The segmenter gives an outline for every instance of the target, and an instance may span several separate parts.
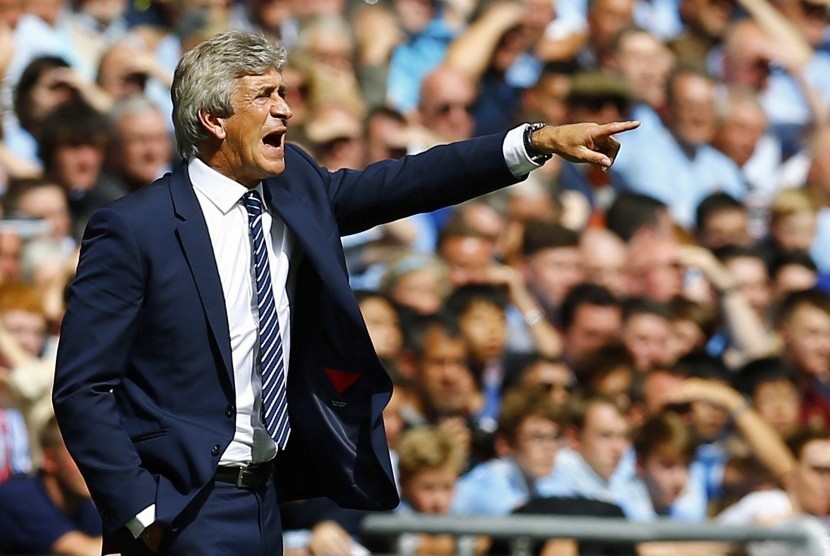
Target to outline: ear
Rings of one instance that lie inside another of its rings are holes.
[[[199,121],[210,135],[220,141],[224,140],[226,136],[225,127],[225,119],[209,113],[203,110],[199,110],[198,115]]]
[[[512,446],[507,438],[502,434],[496,436],[494,443],[494,449],[497,456],[502,457],[506,457],[510,456],[513,452]]]
[[[567,426],[565,430],[565,439],[569,448],[572,450],[577,451],[579,450],[580,442],[580,433],[575,427],[571,426]]]

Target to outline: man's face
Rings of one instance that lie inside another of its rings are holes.
[[[728,423],[728,413],[723,407],[707,400],[696,400],[691,403],[691,421],[699,437],[705,441],[711,441],[720,437],[725,427]]]
[[[419,117],[423,126],[434,132],[447,141],[453,141],[471,138],[474,128],[473,110],[476,97],[475,88],[461,76],[454,75],[448,72],[444,72],[437,76],[426,78],[419,103]]]
[[[245,76],[239,79],[231,101],[234,112],[229,118],[218,118],[218,129],[213,133],[222,142],[215,157],[216,169],[224,175],[247,187],[255,187],[262,179],[282,173],[285,169],[284,148],[284,137],[287,127],[287,122],[293,113],[284,98],[286,90],[282,82],[282,75],[274,68],[262,75],[254,76]]]
[[[729,116],[720,123],[715,139],[715,145],[740,167],[744,166],[754,154],[756,147],[763,135],[766,127],[767,119],[762,109],[757,105],[747,102],[734,102]]]
[[[576,308],[572,324],[563,333],[569,361],[576,366],[604,346],[614,341],[619,335],[621,328],[621,310],[619,306],[605,306],[586,304],[581,304]]]
[[[762,318],[766,318],[766,312],[771,302],[771,293],[770,282],[765,263],[759,257],[736,257],[726,262],[725,266],[736,280],[741,292],[755,312]]]
[[[682,493],[689,478],[689,463],[685,457],[668,448],[659,448],[646,457],[644,461],[640,463],[641,475],[646,485],[656,511],[663,511],[670,507]]]
[[[88,191],[95,186],[103,166],[105,155],[103,147],[95,144],[83,144],[77,145],[66,144],[57,147],[54,153],[54,175],[66,188]]]
[[[659,315],[647,313],[633,314],[624,325],[622,333],[622,339],[624,344],[634,357],[637,366],[640,371],[648,371],[667,362],[669,350],[670,324],[668,320]]]
[[[690,5],[688,8],[689,14],[694,20],[692,24],[710,38],[722,38],[731,20],[734,4],[733,0],[685,0],[684,5],[687,1]]]
[[[425,404],[442,416],[451,416],[465,412],[474,388],[472,375],[467,365],[468,352],[463,338],[449,338],[440,330],[432,328],[426,334],[422,359],[418,363],[419,383]]]
[[[800,395],[796,385],[785,379],[763,381],[755,387],[752,398],[754,407],[761,417],[785,438],[789,437],[799,429]]]
[[[617,69],[623,79],[637,98],[653,106],[662,106],[665,96],[665,83],[672,64],[672,58],[670,52],[656,37],[644,32],[630,33],[621,41],[614,57]]]
[[[666,302],[683,293],[684,268],[678,263],[677,252],[677,244],[672,240],[657,239],[653,241],[646,241],[629,244],[628,255],[629,266],[628,281],[630,294],[641,295],[662,302]]]
[[[789,319],[782,327],[781,334],[784,345],[784,350],[791,364],[800,372],[822,379],[830,377],[830,315],[821,309],[809,304],[801,304],[792,313]]]
[[[403,497],[417,512],[431,514],[448,514],[454,497],[454,490],[458,476],[456,471],[450,466],[434,468],[426,468],[417,472],[411,477],[402,480],[401,485]]]
[[[803,447],[796,469],[794,480],[794,492],[799,505],[804,512],[821,517],[826,517],[830,512],[830,440],[813,440]]]
[[[555,422],[540,416],[531,415],[524,419],[516,432],[515,444],[512,448],[511,457],[515,460],[526,476],[536,479],[549,475],[552,471],[559,444],[559,426]]]
[[[481,301],[474,301],[460,317],[459,324],[471,350],[471,355],[474,360],[483,364],[499,359],[503,355],[505,346],[507,328],[505,315],[501,308],[494,304]]]
[[[456,287],[471,283],[485,283],[487,279],[487,271],[493,263],[493,243],[483,238],[469,236],[465,237],[449,237],[441,246],[440,254],[448,266],[450,282]]]
[[[713,212],[704,223],[700,235],[700,242],[702,246],[713,249],[729,245],[748,245],[751,241],[748,229],[748,216],[746,211],[738,208],[729,208]]]
[[[22,195],[18,202],[18,211],[28,216],[45,220],[52,226],[51,237],[62,238],[71,234],[72,222],[65,194],[58,184],[52,185],[34,188]]]
[[[591,468],[603,479],[609,480],[630,444],[628,437],[628,425],[625,418],[610,403],[595,403],[588,409],[583,430],[579,432],[578,451]]]
[[[631,0],[598,0],[595,7],[589,14],[588,18],[591,40],[598,51],[608,47],[616,34],[627,24],[632,21],[634,4]]]
[[[118,155],[120,159],[120,171],[130,183],[139,184],[139,187],[150,183],[162,174],[170,164],[173,152],[171,139],[168,133],[164,118],[160,111],[148,110],[124,116],[117,124],[118,142]]]
[[[685,74],[677,77],[672,85],[674,94],[674,98],[670,101],[670,126],[672,130],[682,142],[692,146],[696,146],[708,143],[713,139],[716,129],[716,119],[714,89],[714,85],[711,80],[695,74]]]
[[[626,281],[626,267],[627,261],[625,245],[615,239],[581,242],[580,247],[580,259],[584,281],[603,285],[616,295],[621,296],[625,295]]]
[[[554,306],[560,305],[570,289],[581,281],[582,275],[579,248],[575,247],[561,247],[544,249],[527,257],[527,275],[528,283],[536,293],[542,296],[547,304]]]
[[[540,390],[548,392],[552,400],[557,407],[565,407],[571,396],[572,391],[575,385],[575,379],[570,369],[563,363],[544,361],[539,361],[526,370],[522,375],[521,382],[521,387],[531,390]]]

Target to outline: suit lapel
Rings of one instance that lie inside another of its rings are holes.
[[[176,235],[189,266],[201,300],[210,329],[218,346],[229,380],[234,384],[228,321],[223,292],[209,235],[202,211],[192,187],[185,164],[180,164],[174,172],[170,187],[175,213],[179,221],[176,227]]]

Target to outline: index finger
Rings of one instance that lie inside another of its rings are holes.
[[[636,120],[629,121],[613,122],[605,124],[601,124],[596,130],[595,137],[606,137],[615,134],[635,129],[640,126],[640,122]]]

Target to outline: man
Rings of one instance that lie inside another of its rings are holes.
[[[169,170],[174,157],[174,151],[167,123],[163,110],[146,97],[136,95],[117,102],[109,114],[112,143],[109,149],[105,176],[124,191],[134,191],[147,185]]]
[[[553,469],[561,435],[560,420],[557,409],[550,397],[540,392],[531,392],[518,389],[507,393],[499,418],[496,442],[497,451],[500,457],[481,463],[461,478],[457,486],[453,507],[454,513],[464,515],[506,515],[538,495],[536,488],[536,481],[549,475]]]
[[[797,520],[802,520],[812,529],[824,537],[825,548],[830,542],[827,533],[827,522],[830,515],[830,436],[825,428],[814,430],[806,429],[795,436],[788,444],[797,461],[791,474],[784,480],[784,489],[766,489],[750,493],[718,515],[716,519],[720,523],[732,525],[788,525]],[[785,547],[775,543],[757,543],[749,546],[748,554],[753,556],[765,554],[784,554],[788,552]]]
[[[782,352],[785,362],[793,368],[797,374],[801,396],[801,418],[803,424],[814,427],[827,425],[830,421],[830,340],[830,296],[819,290],[805,290],[792,293],[783,299],[777,313],[775,326],[782,345]]]
[[[622,325],[622,310],[620,302],[606,287],[597,284],[585,283],[574,286],[565,298],[561,307],[560,320],[563,337],[563,357],[567,363],[573,367],[581,367],[598,351],[618,339]]]
[[[0,554],[41,554],[50,553],[72,555],[101,554],[101,522],[90,499],[89,492],[79,471],[69,454],[63,442],[55,420],[50,419],[40,436],[40,442],[43,453],[43,463],[39,473],[33,477],[21,475],[0,486]]]
[[[705,196],[715,191],[724,191],[739,199],[743,199],[746,189],[743,177],[735,163],[710,144],[717,130],[716,97],[716,82],[705,73],[692,69],[680,67],[673,71],[668,79],[664,127],[656,127],[650,134],[649,148],[633,152],[629,149],[620,159],[616,171],[630,190],[656,198],[668,205],[676,223],[689,230],[694,225],[694,209]],[[660,152],[660,158],[646,158],[646,153]]]
[[[568,424],[565,430],[568,446],[560,450],[552,472],[537,483],[538,493],[544,496],[574,497],[613,502],[612,479],[623,457],[630,447],[628,422],[621,408],[610,398],[596,396],[574,402]]]
[[[523,148],[523,127],[511,133],[435,149],[418,157],[380,163],[360,172],[328,173],[284,138],[291,112],[281,78],[286,53],[263,37],[229,31],[202,43],[185,54],[175,73],[172,93],[178,150],[186,162],[153,184],[100,211],[91,219],[63,325],[53,399],[59,423],[104,519],[104,550],[133,555],[158,550],[168,554],[281,554],[278,501],[326,495],[342,506],[366,509],[392,509],[398,502],[380,414],[391,394],[391,383],[376,356],[348,283],[339,236],[410,214],[435,209],[510,183],[537,166],[526,153],[512,173],[506,162]],[[531,155],[561,154],[609,165],[610,134],[636,127],[636,123],[528,129]]]
[[[624,345],[634,357],[637,368],[642,372],[649,372],[668,363],[669,355],[669,339],[671,331],[670,316],[669,310],[665,305],[651,299],[639,297],[634,297],[626,300],[622,310],[621,339]]]

